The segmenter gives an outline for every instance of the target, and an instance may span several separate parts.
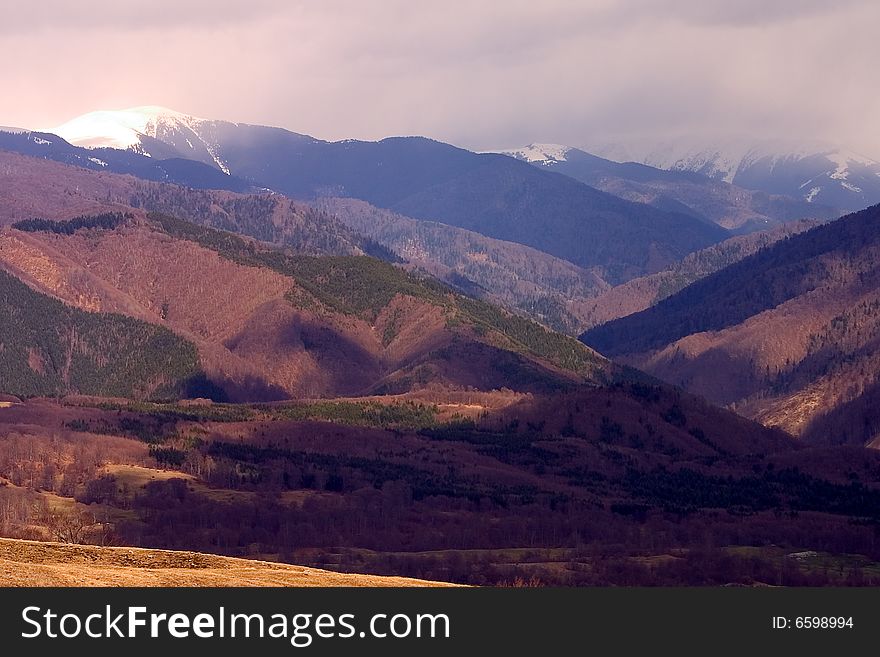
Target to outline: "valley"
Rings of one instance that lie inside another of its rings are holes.
[[[582,338],[605,354],[673,383],[770,425],[779,426],[813,443],[870,445],[877,437],[877,419],[872,400],[876,386],[877,230],[880,208],[876,206],[788,238],[709,276],[645,310],[589,330]]]
[[[542,585],[579,584],[872,583],[877,571],[873,529],[880,491],[880,454],[856,448],[803,448],[783,433],[766,429],[693,398],[662,387],[632,384],[547,396],[533,394],[424,392],[394,397],[240,405],[199,402],[151,404],[96,398],[34,399],[0,410],[0,493],[3,535],[35,540],[58,540],[80,531],[79,542],[205,552],[298,564],[344,572],[385,574],[473,584]],[[263,577],[259,564],[232,577]],[[283,567],[265,577],[286,577]],[[199,573],[186,573],[197,584]]]

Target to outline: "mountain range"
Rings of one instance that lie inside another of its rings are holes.
[[[701,141],[691,138],[654,143],[645,141],[629,144],[620,142],[595,146],[594,152],[616,161],[641,163],[668,170],[695,172],[751,190],[757,190],[774,195],[784,195],[848,211],[858,210],[880,202],[880,161],[840,146],[825,143],[795,142],[784,140],[770,140],[756,141],[744,138]]]
[[[478,154],[424,138],[329,142],[275,128],[202,120],[153,107],[83,117],[51,131],[0,134],[0,532],[20,538],[89,541],[215,552],[360,572],[389,573],[476,584],[876,584],[880,478],[877,407],[880,205],[833,221],[816,203],[755,193],[699,174],[622,165],[560,148],[551,164],[499,154]],[[580,341],[553,329],[587,330]]]
[[[328,142],[282,129],[203,119],[159,107],[144,107],[127,110],[92,112],[45,132],[0,133],[0,147],[98,171],[131,174],[146,180],[177,183],[188,187],[273,195],[272,190],[321,208],[324,214],[311,215],[301,206],[296,215],[312,222],[306,230],[261,221],[260,213],[285,203],[277,193],[272,200],[235,201],[239,213],[212,210],[208,225],[235,230],[266,241],[305,249],[307,239],[318,252],[367,253],[391,260],[399,259],[465,292],[498,303],[556,329],[575,334],[634,305],[600,300],[599,296],[628,282],[676,268],[682,258],[739,234],[770,231],[796,220],[830,220],[837,212],[816,202],[751,190],[691,171],[667,170],[634,163],[617,163],[570,147],[536,144],[501,155],[474,153],[422,138],[395,138],[374,142]],[[178,198],[169,202],[160,195],[149,200],[123,199],[205,223],[204,199],[187,213]],[[738,247],[723,249],[728,256],[741,252]]]
[[[200,119],[162,108],[146,107],[123,111],[90,113],[54,129],[62,138],[80,146],[112,145],[159,160],[184,158],[215,166],[220,171],[297,199],[312,200],[325,196],[350,197],[420,220],[431,220],[478,232],[488,237],[517,242],[586,268],[599,267],[603,277],[613,283],[661,269],[688,253],[723,239],[727,233],[720,227],[684,213],[643,207],[577,182],[568,177],[543,172],[497,154],[479,154],[421,137],[394,137],[375,142],[351,141],[329,142],[278,128]]]
[[[592,378],[602,359],[571,339],[384,262],[363,255],[342,227],[337,235],[331,217],[275,196],[229,197],[227,192],[205,192],[104,173],[99,174],[11,154],[0,154],[7,172],[0,196],[0,214],[11,227],[0,232],[0,266],[35,289],[86,311],[117,314],[171,329],[200,355],[184,374],[211,382],[203,396],[250,401],[307,396],[315,397],[408,389],[433,383],[484,388],[508,386],[543,389]],[[6,391],[21,394],[96,391],[77,387],[65,362],[78,355],[97,363],[98,350],[35,342],[40,335],[56,336],[56,320],[46,313],[41,331],[22,341],[20,350],[39,365],[22,371],[40,374],[44,387],[21,387],[6,381]],[[274,219],[269,235],[287,246],[287,252],[161,213],[173,206],[184,219],[196,215],[204,225],[220,224],[244,233],[266,233],[269,228],[251,228],[250,221]],[[18,190],[31,188],[41,179],[41,195],[19,194]],[[39,206],[43,220],[22,219]],[[70,219],[70,212],[91,211],[86,216]]]
[[[802,219],[832,219],[840,214],[833,208],[792,196],[748,189],[720,178],[704,175],[705,171],[674,167],[662,168],[634,162],[615,162],[575,148],[551,144],[532,144],[526,147],[502,152],[543,169],[565,174],[589,185],[629,200],[648,204],[663,209],[686,213],[718,224],[736,233],[745,233],[765,230],[787,222]]]

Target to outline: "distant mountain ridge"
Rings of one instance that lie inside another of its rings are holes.
[[[329,197],[317,200],[318,206],[361,234],[387,247],[399,255],[412,267],[424,271],[470,295],[496,302],[535,319],[555,330],[575,335],[587,327],[577,313],[578,303],[585,304],[597,294],[607,290],[609,286],[595,271],[580,268],[569,262],[520,244],[490,238],[475,232],[435,222],[417,220],[375,207],[357,199]]]
[[[771,194],[782,194],[845,210],[859,210],[880,202],[880,161],[840,146],[815,142],[793,142],[785,140],[771,140],[757,141],[736,138],[702,142],[692,139],[671,140],[665,142],[617,143],[593,146],[592,151],[619,162],[633,161],[664,169],[696,172],[752,190],[758,190]]]
[[[832,208],[794,197],[749,190],[697,172],[680,169],[668,170],[634,162],[615,162],[572,147],[553,144],[532,144],[523,148],[507,150],[503,153],[536,166],[567,175],[586,184],[628,200],[645,203],[666,210],[686,213],[716,223],[737,233],[744,233],[767,229],[788,221],[804,219],[835,219],[840,213]]]
[[[726,231],[688,214],[632,203],[565,177],[542,171],[500,155],[475,153],[421,137],[393,137],[376,142],[350,141],[329,142],[277,128],[200,119],[162,108],[147,108],[87,114],[55,129],[75,143],[91,145],[110,143],[157,158],[187,158],[214,165],[218,170],[298,199],[313,199],[326,196],[357,198],[416,219],[436,221],[478,232],[486,236],[525,244],[585,268],[600,267],[612,283],[661,269],[691,252],[726,238]]]

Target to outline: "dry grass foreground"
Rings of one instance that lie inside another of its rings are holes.
[[[451,586],[443,583],[397,577],[387,577],[341,573],[290,565],[217,556],[200,553],[135,548],[83,546],[0,538],[0,586],[35,587],[117,586],[134,587],[156,586],[213,587],[227,586],[256,587],[266,586],[301,587],[382,587]]]

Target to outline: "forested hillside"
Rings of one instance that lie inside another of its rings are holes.
[[[365,254],[392,261],[400,260],[393,252],[374,241],[351,229],[331,215],[302,203],[298,203],[280,195],[270,194],[239,195],[213,191],[203,191],[168,185],[156,185],[137,181],[132,184],[130,195],[123,201],[128,205],[148,211],[173,215],[194,223],[241,234],[263,241],[286,247],[305,254],[361,255]]]
[[[396,297],[402,295],[427,302],[443,310],[447,326],[463,323],[474,329],[478,335],[495,334],[505,348],[539,358],[565,370],[590,375],[596,374],[603,360],[575,340],[481,301],[464,296],[430,278],[418,277],[388,263],[369,257],[316,257],[291,255],[249,243],[230,233],[199,227],[166,215],[154,213],[149,216],[172,236],[195,241],[229,259],[242,264],[267,268],[292,278],[312,299],[294,294],[288,297],[291,302],[309,310],[316,302],[333,311],[374,322]],[[386,327],[391,339],[397,330],[393,323]]]
[[[192,345],[166,329],[123,316],[85,312],[34,291],[5,272],[0,272],[0,391],[22,396],[81,394],[142,398],[169,397],[198,393],[199,377],[199,362],[196,350]]]
[[[603,292],[594,298],[584,301],[574,300],[570,307],[571,312],[581,319],[584,330],[649,308],[693,283],[719,270],[731,265],[780,240],[807,230],[819,224],[815,221],[799,221],[785,224],[770,230],[733,237],[720,243],[688,255],[680,262],[661,272],[632,280]]]
[[[574,335],[583,324],[575,313],[575,302],[588,300],[609,287],[595,270],[585,270],[569,262],[520,244],[486,237],[478,233],[435,222],[417,220],[384,210],[355,199],[325,198],[318,201],[318,205],[358,232],[390,248],[413,267],[431,274],[466,293],[493,301],[537,320],[554,329]]]
[[[867,443],[877,438],[877,419],[867,400],[875,398],[880,348],[880,269],[880,205],[780,241],[686,288],[649,309],[597,327],[584,334],[583,340],[599,350],[670,382],[703,395],[716,402],[735,406],[739,411],[817,441]]]
[[[438,385],[456,388],[543,390],[609,381],[625,374],[578,341],[480,300],[469,298],[434,279],[368,256],[314,256],[298,254],[228,232],[194,224],[165,215],[131,210],[128,216],[108,215],[75,218],[69,222],[32,219],[0,232],[0,264],[30,286],[83,309],[103,313],[119,313],[171,329],[194,345],[209,385],[199,394],[217,399],[255,401],[404,391]]]

